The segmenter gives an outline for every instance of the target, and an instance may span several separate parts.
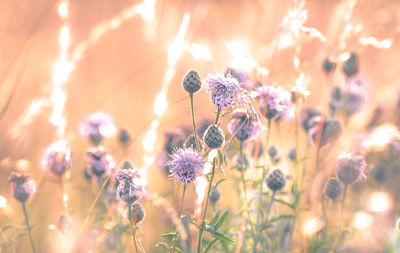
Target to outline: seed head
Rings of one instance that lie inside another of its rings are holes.
[[[335,199],[339,197],[342,192],[342,188],[339,181],[337,179],[333,178],[331,178],[327,183],[324,190],[325,193],[329,198],[334,200]]]
[[[139,223],[143,220],[145,216],[145,212],[143,207],[140,203],[136,202],[137,203],[133,203],[131,207],[131,213],[129,213],[129,208],[128,210],[128,214],[127,216],[130,221],[131,219],[134,225],[135,223],[135,225]]]
[[[184,89],[188,92],[194,94],[192,93],[196,93],[201,87],[201,79],[198,73],[194,70],[190,70],[185,76],[182,84]]]
[[[170,159],[167,164],[169,166],[172,177],[186,185],[196,180],[197,177],[202,174],[204,166],[204,160],[200,153],[192,148],[177,148],[172,154]]]
[[[345,152],[339,155],[338,163],[336,168],[336,172],[339,179],[341,181],[345,184],[349,184],[353,183],[358,180],[366,179],[366,175],[364,174],[365,168],[366,170],[367,165],[363,157],[359,155],[352,153],[347,153]]]
[[[215,149],[220,148],[223,144],[225,140],[224,134],[223,133],[221,129],[216,125],[213,124],[208,127],[203,136],[203,140],[207,146],[211,149]]]
[[[273,191],[277,191],[282,190],[286,183],[286,178],[285,176],[279,168],[276,168],[269,172],[266,178],[266,183],[269,189]]]
[[[11,184],[12,194],[16,199],[22,203],[26,202],[30,196],[36,193],[36,183],[29,174],[25,173],[20,173],[12,172],[9,178],[8,177],[8,182]]]
[[[211,93],[211,98],[214,104],[224,113],[228,107],[232,109],[238,106],[248,104],[251,100],[250,96],[246,90],[239,84],[238,80],[234,78],[228,73],[226,76],[219,74],[208,74],[206,78],[207,92]]]
[[[144,179],[139,170],[131,168],[127,169],[120,169],[117,173],[116,178],[118,182],[117,191],[117,198],[122,200],[129,205],[131,205],[137,200],[143,197],[146,190],[146,184]]]

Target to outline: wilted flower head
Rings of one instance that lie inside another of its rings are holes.
[[[97,176],[102,176],[105,172],[105,174],[110,175],[112,171],[115,167],[115,162],[112,156],[101,146],[97,147],[91,147],[87,149],[86,154],[86,158],[88,165],[88,166],[93,174]]]
[[[171,160],[167,163],[170,169],[171,176],[177,178],[175,179],[182,182],[186,185],[196,180],[197,177],[202,174],[204,166],[204,160],[200,153],[195,150],[191,148],[178,148],[173,152],[171,156]]]
[[[97,112],[90,115],[83,120],[79,126],[79,134],[84,137],[88,137],[94,144],[98,144],[102,141],[103,137],[110,137],[116,134],[117,129],[112,118],[108,115],[101,112]]]
[[[25,173],[20,173],[12,172],[11,176],[8,178],[8,182],[11,184],[12,190],[12,195],[18,200],[23,203],[32,195],[36,193],[36,183],[29,174]]]
[[[262,86],[258,88],[254,96],[260,100],[260,111],[266,118],[270,120],[275,119],[276,121],[285,120],[289,120],[293,118],[294,114],[294,109],[291,100],[291,93],[285,90],[281,87],[270,85],[266,86]]]
[[[236,138],[240,141],[244,141],[250,139],[258,134],[262,130],[262,126],[258,117],[255,113],[240,111],[233,113],[232,119],[229,123],[228,126],[228,131],[231,135],[235,135]]]
[[[211,93],[211,98],[214,104],[224,112],[226,111],[226,108],[234,108],[238,106],[246,104],[250,102],[250,97],[246,90],[242,87],[238,80],[234,78],[229,73],[225,76],[221,74],[208,74],[206,78],[207,88],[207,92]]]
[[[346,184],[350,184],[358,180],[366,179],[366,175],[364,173],[366,169],[367,165],[363,157],[362,156],[357,154],[344,152],[344,153],[340,154],[338,158],[338,163],[336,167],[336,171],[337,175],[340,180],[341,181]]]
[[[42,169],[46,171],[50,171],[57,176],[61,176],[65,171],[69,170],[72,166],[72,153],[70,149],[64,141],[58,141],[49,146],[46,150],[43,156],[41,164],[42,165]]]
[[[142,198],[146,190],[146,183],[144,179],[139,170],[131,168],[126,169],[124,168],[117,172],[116,178],[118,182],[117,193],[117,198],[122,200],[129,205],[131,205],[138,199]]]

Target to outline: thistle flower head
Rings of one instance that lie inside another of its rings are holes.
[[[93,143],[97,145],[102,141],[103,137],[110,137],[116,134],[117,129],[112,118],[108,115],[101,112],[97,112],[90,115],[83,120],[79,126],[79,134],[84,137],[88,137]]]
[[[36,183],[29,174],[25,173],[20,173],[12,172],[12,173],[8,179],[8,182],[11,184],[12,194],[16,199],[22,203],[26,202],[28,198],[32,195],[36,193]]]
[[[137,200],[143,197],[146,190],[146,185],[145,181],[139,170],[131,168],[125,169],[127,168],[121,168],[117,173],[116,178],[118,183],[117,190],[117,198],[122,200],[129,205],[131,205]]]
[[[283,120],[291,120],[294,116],[294,108],[291,101],[291,93],[285,90],[281,87],[270,85],[262,86],[257,89],[255,93],[255,97],[259,99],[260,103],[260,111],[266,118],[270,120],[274,119],[278,121]]]
[[[341,154],[340,154],[338,158],[338,163],[336,167],[336,172],[339,179],[341,181],[346,184],[350,184],[358,180],[361,180],[366,178],[365,172],[367,165],[363,157],[360,155],[353,153],[349,153],[345,152]]]
[[[70,149],[64,141],[58,141],[49,146],[46,150],[43,156],[41,164],[43,170],[51,172],[57,176],[62,176],[63,173],[68,170],[72,167],[72,153]]]
[[[170,159],[167,164],[170,168],[171,176],[176,178],[176,180],[182,182],[186,185],[196,180],[197,177],[202,174],[204,166],[204,160],[200,153],[195,150],[191,148],[179,148],[174,151],[170,157]]]
[[[231,120],[228,125],[228,131],[231,135],[235,135],[236,138],[240,141],[245,141],[252,138],[262,131],[262,126],[258,117],[255,113],[240,111],[234,113]]]
[[[252,100],[247,92],[238,81],[238,80],[234,78],[229,73],[225,76],[221,74],[208,74],[206,78],[207,92],[211,93],[211,98],[214,104],[224,112],[225,112],[227,108],[234,108],[238,106],[247,104]]]
[[[101,146],[97,147],[91,147],[87,149],[86,154],[86,158],[88,166],[93,174],[99,177],[103,175],[103,174],[110,175],[112,171],[115,167],[115,162],[113,157]]]

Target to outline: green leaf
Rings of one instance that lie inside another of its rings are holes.
[[[227,211],[226,210],[219,220],[215,225],[214,228],[215,226],[215,230],[218,230],[223,224],[225,220],[226,219],[229,212]]]
[[[222,154],[222,153],[218,148],[218,156],[219,160],[218,163],[219,161],[219,166],[221,166],[223,164],[224,160],[224,154]]]
[[[226,180],[227,179],[223,178],[221,179],[216,183],[214,187],[217,188],[219,184]]]
[[[282,199],[275,199],[275,201],[287,206],[294,210],[295,208],[295,206],[293,204],[289,203]]]
[[[212,219],[209,223],[208,225],[213,226],[216,224],[219,218],[221,212],[220,209],[217,213]]]
[[[237,242],[223,234],[218,232],[214,232],[213,235],[216,238],[224,242],[235,245],[237,244]]]
[[[271,218],[271,220],[269,221],[273,222],[277,221],[281,219],[290,219],[295,217],[295,215],[279,215],[281,216]]]
[[[161,237],[166,238],[171,241],[175,238],[176,238],[176,233],[165,233],[167,234],[162,234]]]
[[[160,247],[164,249],[165,251],[165,252],[169,253],[169,248],[168,244],[167,244],[163,242],[160,242],[156,244],[156,247]]]
[[[206,253],[210,250],[213,245],[218,239],[215,239],[209,243],[204,252],[205,253]]]

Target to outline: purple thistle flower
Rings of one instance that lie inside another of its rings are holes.
[[[116,177],[118,182],[117,193],[117,198],[122,200],[128,204],[128,205],[132,205],[135,201],[143,197],[146,190],[146,183],[144,179],[139,170],[131,168],[126,169],[120,169],[117,173]]]
[[[270,85],[267,86],[262,86],[258,88],[255,93],[255,97],[260,100],[260,111],[267,119],[271,120],[275,118],[276,121],[284,120],[288,121],[294,117],[294,108],[291,101],[291,93],[285,90],[281,87]]]
[[[364,173],[367,167],[367,165],[363,157],[360,155],[353,153],[349,153],[345,152],[341,154],[340,154],[338,158],[338,163],[336,167],[336,171],[337,175],[340,180],[341,181],[346,184],[350,184],[358,180],[362,180],[366,178],[366,176]]]
[[[258,115],[254,113],[250,113],[242,111],[238,111],[233,114],[232,119],[229,123],[228,126],[228,132],[232,135],[236,134],[235,135],[236,138],[240,141],[244,141],[252,138],[262,131],[262,127]]]
[[[8,178],[8,182],[11,184],[12,188],[12,195],[18,200],[23,203],[27,201],[27,200],[31,195],[35,194],[37,189],[36,184],[36,183],[29,174],[25,173],[20,173],[12,172],[11,176]]]
[[[204,166],[205,161],[199,152],[191,148],[179,148],[174,151],[171,156],[171,160],[169,160],[167,164],[170,168],[171,176],[177,178],[175,179],[182,182],[186,185],[196,180],[197,177],[202,174]]]
[[[116,135],[117,129],[112,118],[108,115],[101,112],[97,112],[92,114],[85,118],[79,126],[79,134],[84,137],[89,137],[91,141],[95,144],[99,144],[104,137],[110,137]]]
[[[208,74],[206,78],[207,86],[207,92],[211,93],[211,98],[214,104],[224,112],[226,111],[226,108],[234,108],[241,105],[247,104],[252,100],[247,92],[238,81],[238,80],[234,78],[229,73],[225,76],[221,74]]]
[[[57,176],[61,176],[61,175],[72,167],[72,153],[70,149],[64,141],[58,141],[49,146],[46,150],[43,156],[41,164],[44,171],[50,171]]]
[[[112,171],[115,167],[115,162],[112,156],[101,146],[97,147],[92,147],[88,148],[86,154],[86,158],[88,165],[88,166],[93,174],[97,176],[101,176],[104,174],[110,175]]]

